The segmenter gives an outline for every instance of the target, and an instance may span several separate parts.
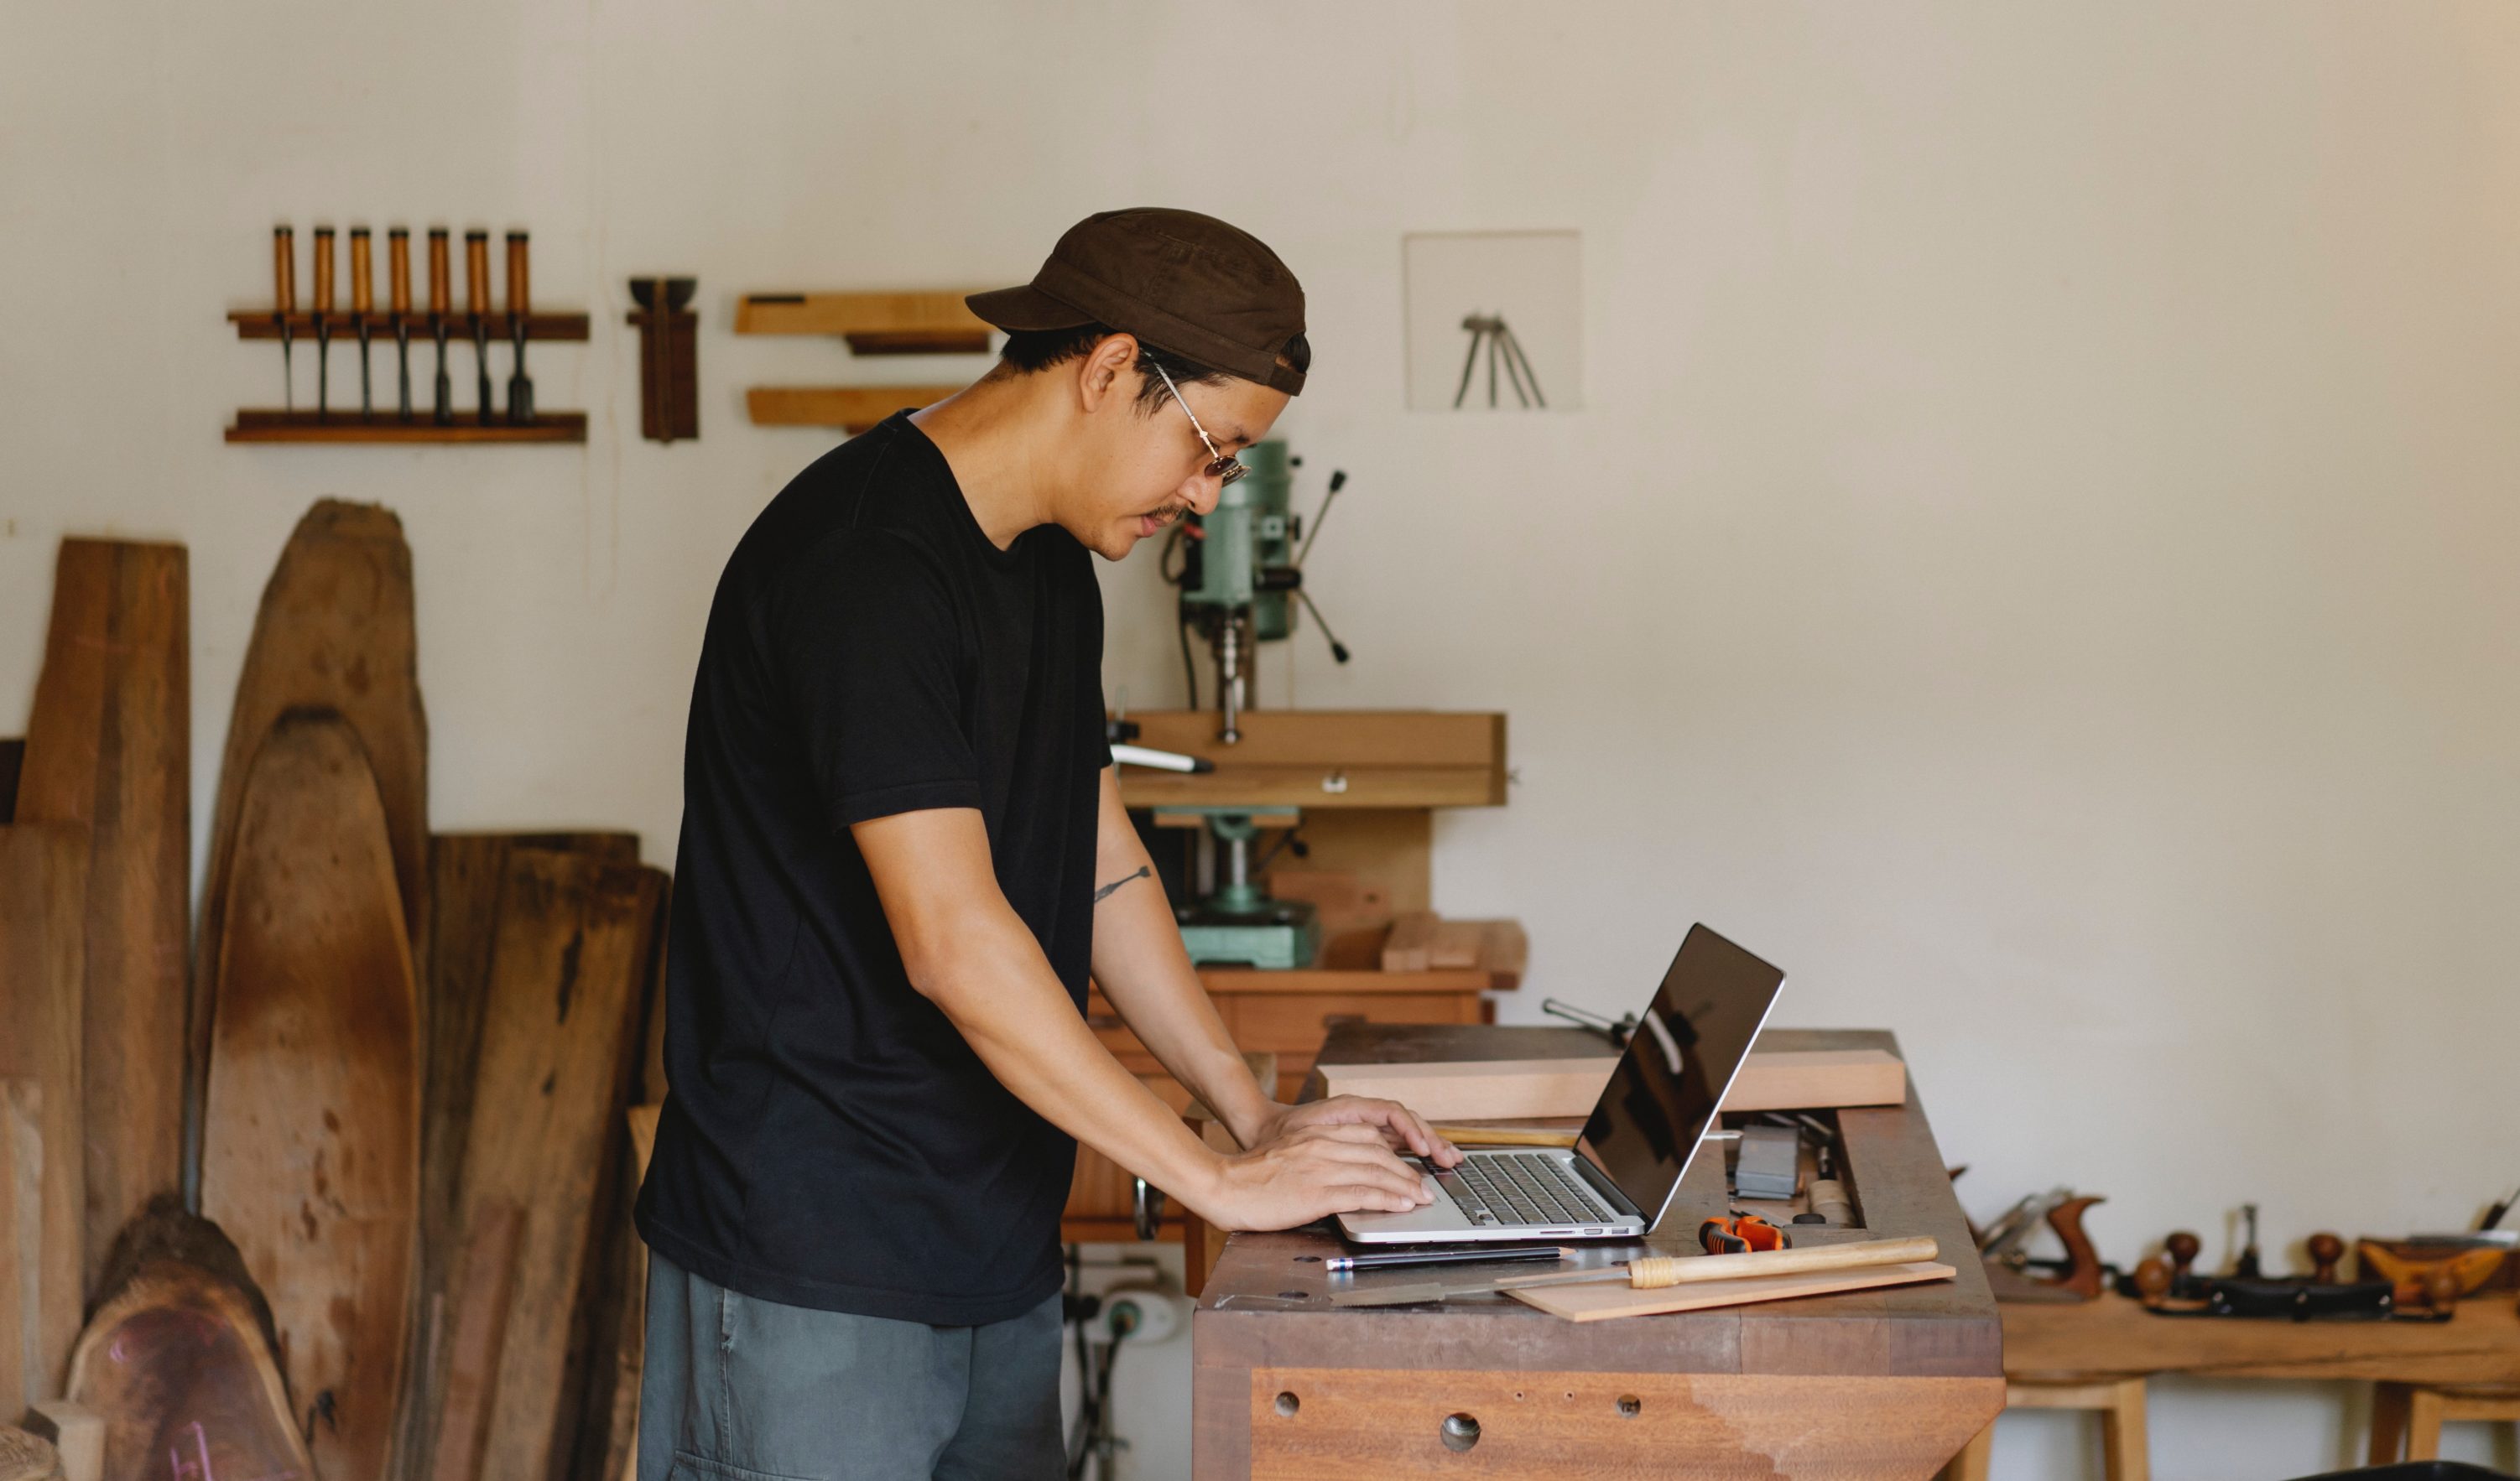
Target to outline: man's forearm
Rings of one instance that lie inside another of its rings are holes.
[[[918,989],[937,1004],[998,1080],[1035,1111],[1128,1171],[1195,1206],[1203,1202],[1218,1160],[1189,1130],[1178,1115],[1117,1062],[1086,1027],[1029,931],[1012,912],[1001,905],[972,909],[952,944],[935,952]]]
[[[1093,958],[1095,981],[1136,1035],[1174,1077],[1222,1117],[1228,1130],[1245,1146],[1253,1144],[1267,1116],[1276,1109],[1271,1088],[1257,1085],[1197,978],[1167,899],[1132,832],[1123,846],[1104,846],[1100,886],[1109,892],[1097,903]]]

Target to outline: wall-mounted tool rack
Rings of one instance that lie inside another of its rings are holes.
[[[440,226],[427,231],[427,299],[414,299],[410,230],[393,226],[387,235],[386,296],[377,295],[370,228],[355,225],[348,231],[350,301],[345,309],[336,292],[334,227],[314,228],[312,299],[299,304],[294,229],[286,225],[274,229],[274,303],[267,309],[230,311],[240,340],[280,340],[290,399],[285,408],[240,409],[225,441],[338,443],[584,443],[585,413],[536,409],[524,352],[529,340],[585,342],[591,322],[586,314],[534,312],[529,287],[528,233],[506,232],[506,310],[493,310],[488,231],[464,232],[465,297],[459,305],[453,294],[453,232]],[[357,365],[358,401],[333,406],[329,350],[334,340],[344,341]],[[299,408],[291,351],[301,341],[316,349],[316,407]],[[469,343],[473,353],[472,406],[456,410],[450,358]],[[498,405],[490,365],[492,342],[505,347],[511,366],[504,408]],[[428,390],[415,395],[414,343],[436,362]],[[370,351],[383,349],[389,386],[380,386]]]
[[[748,294],[740,300],[735,325],[737,335],[839,336],[856,355],[986,354],[992,330],[965,306],[963,291],[881,292],[781,292]],[[755,426],[832,426],[856,434],[903,407],[924,405],[962,388],[958,385],[916,384],[819,387],[760,386],[746,390],[747,412]]]

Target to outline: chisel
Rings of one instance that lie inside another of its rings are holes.
[[[446,228],[431,228],[428,234],[429,316],[436,353],[433,388],[433,422],[440,426],[452,425],[451,385],[447,365],[448,320],[451,310],[451,276],[449,260],[449,234]]]
[[[493,421],[492,384],[487,368],[487,318],[490,300],[486,230],[470,230],[467,234],[467,287],[470,326],[476,349],[476,400],[478,421],[485,426]]]
[[[411,285],[408,235],[407,227],[389,228],[389,276],[390,310],[397,348],[398,372],[398,420],[407,423],[412,420],[408,356]]]
[[[1455,1296],[1495,1293],[1521,1288],[1625,1279],[1636,1289],[1655,1289],[1696,1282],[1839,1270],[1935,1260],[1939,1244],[1929,1235],[1732,1254],[1646,1258],[1581,1271],[1456,1283],[1432,1281],[1334,1292],[1329,1299],[1333,1307],[1380,1306],[1438,1301]]]
[[[527,424],[534,420],[532,385],[525,369],[525,349],[530,302],[527,256],[528,233],[513,230],[506,235],[509,323],[514,349],[514,369],[508,384],[508,418],[511,424]]]
[[[372,328],[369,319],[373,309],[372,244],[370,228],[352,227],[350,234],[352,323],[360,347],[361,421],[372,420],[371,343]]]
[[[327,420],[329,412],[329,346],[331,332],[329,318],[334,302],[334,228],[319,225],[314,232],[314,250],[312,315],[319,352],[318,421]]]
[[[292,362],[293,329],[292,318],[295,308],[295,283],[292,227],[283,225],[275,228],[275,318],[284,351],[284,407],[293,414],[293,371]]]

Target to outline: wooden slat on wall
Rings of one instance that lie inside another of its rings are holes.
[[[459,1223],[471,1229],[477,1211],[494,1200],[514,1203],[524,1215],[480,1474],[487,1481],[536,1481],[562,1472],[576,1428],[566,1358],[578,1316],[578,1296],[608,1146],[616,1145],[633,1059],[636,1011],[648,967],[662,877],[655,871],[571,854],[518,848],[510,854],[502,886],[473,1102],[461,1177]],[[449,1289],[465,1289],[472,1277],[459,1268]]]
[[[88,824],[90,840],[83,972],[84,1278],[93,1283],[116,1234],[158,1191],[175,1189],[180,1176],[187,975],[190,758],[189,630],[186,552],[180,546],[71,539],[61,548],[45,659],[35,695],[15,811],[16,822]]]
[[[0,1244],[16,1251],[16,1262],[0,1253],[0,1285],[33,1273],[35,1300],[20,1317],[23,1328],[0,1325],[0,1414],[14,1414],[34,1401],[56,1397],[81,1323],[84,1292],[84,1190],[81,1004],[89,830],[78,825],[0,826],[0,1079],[23,1086],[22,1113],[37,1117],[27,1131],[37,1144],[19,1150],[18,1174],[34,1180],[0,1231]],[[16,1300],[22,1287],[11,1287],[0,1298]]]
[[[226,911],[229,866],[246,781],[254,753],[284,712],[300,706],[338,712],[365,750],[385,817],[401,910],[417,953],[426,945],[426,723],[417,683],[411,559],[397,516],[382,507],[324,500],[298,521],[265,588],[238,684],[224,747],[206,863],[196,962],[216,962]],[[214,1014],[197,991],[191,1024],[188,1103],[197,1110]]]
[[[420,1081],[416,986],[383,808],[358,738],[338,715],[301,709],[283,716],[253,757],[238,812],[219,957],[207,965],[214,1021],[202,1124],[202,1211],[228,1234],[271,1304],[287,1375],[320,1470],[331,1481],[383,1481],[392,1453],[418,1244]]]

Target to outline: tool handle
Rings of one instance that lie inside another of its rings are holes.
[[[408,228],[396,227],[388,230],[390,312],[397,317],[407,316],[411,309],[411,283]]]
[[[468,312],[474,317],[486,315],[490,310],[486,231],[472,230],[466,233],[467,266],[467,296]]]
[[[285,225],[274,228],[275,314],[285,316],[295,312],[296,283],[293,245],[293,229]]]
[[[332,312],[335,303],[334,244],[335,230],[327,226],[317,226],[313,235],[314,252],[312,312],[319,317]]]
[[[356,226],[349,232],[352,310],[354,314],[365,315],[373,309],[372,244],[370,229]]]
[[[508,295],[508,310],[513,322],[519,321],[530,312],[528,253],[528,233],[521,231],[511,231],[506,237]]]
[[[1743,1253],[1674,1257],[1647,1257],[1631,1262],[1629,1274],[1634,1288],[1650,1289],[1697,1282],[1774,1275],[1800,1274],[1937,1259],[1938,1243],[1929,1235]]]
[[[431,228],[428,234],[429,301],[431,314],[442,317],[451,311],[451,273],[449,263],[449,234],[446,228]]]

